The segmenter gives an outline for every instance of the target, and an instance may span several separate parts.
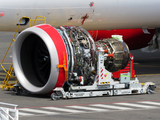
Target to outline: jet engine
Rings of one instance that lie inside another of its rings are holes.
[[[97,71],[97,60],[98,62],[97,52],[99,47],[102,47],[104,51],[113,56],[107,56],[104,62],[105,69],[111,72],[117,71],[124,68],[127,64],[129,59],[129,50],[127,46],[124,42],[113,39],[106,39],[98,41],[95,43],[90,35],[86,30],[81,27],[74,27],[60,26],[59,28],[55,28],[47,24],[40,25],[28,28],[21,32],[16,39],[13,48],[12,56],[14,69],[16,75],[19,82],[23,88],[32,93],[41,94],[45,94],[51,92],[54,88],[59,87],[63,87],[66,89],[71,85],[79,85],[83,86],[88,85],[92,85],[95,80],[96,75]]]

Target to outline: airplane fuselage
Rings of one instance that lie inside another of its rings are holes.
[[[89,0],[83,0],[79,1],[71,0],[62,0],[58,1],[54,0],[26,0],[28,1],[20,0],[1,0],[0,7],[0,31],[15,31],[17,26],[16,25],[22,16],[26,16],[33,19],[37,16],[43,16],[47,18],[47,23],[53,26],[68,25],[81,26],[88,30],[105,30],[120,29],[143,28],[151,28],[160,27],[160,15],[159,13],[160,9],[159,4],[160,6],[160,1],[158,0],[150,1],[152,0],[95,0],[93,1]],[[21,27],[21,30],[29,26],[25,25],[27,26]]]

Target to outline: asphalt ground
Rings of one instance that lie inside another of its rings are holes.
[[[19,118],[21,120],[28,120],[32,119],[37,120],[76,120],[74,119],[81,120],[99,120],[97,119],[106,120],[133,120],[137,119],[138,120],[159,120],[160,118],[160,89],[160,51],[153,53],[144,53],[139,50],[131,51],[134,56],[134,68],[135,72],[139,79],[142,83],[151,81],[155,83],[157,87],[155,91],[155,94],[129,95],[106,97],[81,98],[79,99],[70,99],[66,100],[62,99],[56,101],[52,101],[48,95],[36,95],[26,94],[21,96],[17,96],[13,91],[2,90],[0,89],[0,102],[10,103],[13,104],[17,104],[19,110],[21,114]],[[0,32],[0,61],[2,61],[4,55],[14,34],[15,33],[9,32]],[[4,61],[4,66],[7,71],[11,62],[11,49]],[[135,106],[124,106],[131,109],[130,110],[126,109],[127,110],[121,109],[117,110],[116,107],[117,106],[125,107],[119,103],[129,103]],[[0,67],[0,79],[1,85],[3,81],[5,76],[4,71]],[[80,110],[80,112],[64,112],[64,110],[69,109],[72,110],[74,106],[76,110]],[[138,102],[145,102],[149,101],[152,103],[157,104],[155,105],[147,104],[147,108],[141,105],[146,105]],[[104,109],[104,105],[109,105],[113,107],[109,109]],[[52,112],[54,111],[47,108],[55,108],[57,109],[51,114],[47,112]],[[103,108],[98,105],[103,104]],[[81,107],[87,107],[85,110]],[[102,110],[97,110],[96,108],[100,108]],[[58,108],[63,110],[57,111]],[[92,107],[97,105],[99,107]],[[137,104],[139,105],[137,108],[136,105]],[[47,109],[44,110],[45,106]],[[91,108],[92,110],[87,109]]]

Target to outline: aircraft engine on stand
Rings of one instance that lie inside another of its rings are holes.
[[[13,51],[12,54],[14,70],[19,82],[23,88],[32,93],[41,94],[45,94],[51,92],[54,88],[59,87],[63,87],[66,91],[70,85],[79,85],[83,86],[87,85],[91,85],[94,83],[97,71],[97,60],[98,62],[97,52],[99,47],[103,47],[104,52],[112,56],[109,57],[101,56],[105,58],[104,65],[107,70],[111,72],[114,72],[124,68],[127,64],[129,59],[129,50],[127,46],[123,41],[119,41],[115,39],[106,39],[95,42],[87,31],[81,27],[68,27],[64,26],[64,27],[60,26],[59,28],[55,28],[47,24],[40,25],[28,28],[21,32],[18,36],[13,47]]]

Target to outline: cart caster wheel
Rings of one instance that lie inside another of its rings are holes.
[[[23,92],[21,88],[20,90],[20,88],[16,86],[17,87],[15,87],[12,89],[14,93],[15,91],[16,95],[22,95],[22,91]]]
[[[20,88],[16,93],[16,95],[22,95],[22,90]]]
[[[153,86],[149,86],[146,91],[147,95],[148,94],[156,93],[154,91],[156,87],[157,86],[151,85]]]
[[[151,94],[149,87],[146,91],[147,94]]]
[[[53,93],[51,95],[51,100],[55,100],[53,101],[57,100],[56,95],[57,94]]]
[[[8,86],[6,90],[9,91],[10,89]]]

